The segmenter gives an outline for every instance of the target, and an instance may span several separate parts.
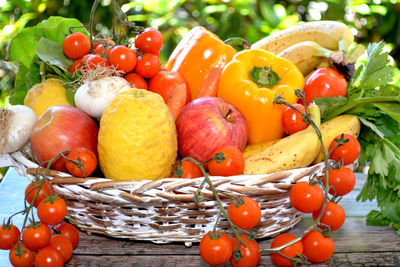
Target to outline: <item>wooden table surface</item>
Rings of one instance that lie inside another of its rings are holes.
[[[331,259],[322,264],[315,264],[311,266],[400,266],[400,238],[391,227],[374,227],[365,225],[365,215],[377,206],[375,202],[356,202],[356,197],[364,181],[364,176],[358,173],[356,187],[351,194],[345,196],[340,203],[346,211],[346,220],[343,227],[333,233],[333,239],[335,243],[335,252]],[[151,243],[116,239],[98,235],[89,235],[80,231],[80,241],[71,260],[65,266],[199,266],[208,266],[202,260],[198,252],[198,243],[189,248],[180,243],[161,245]],[[0,184],[0,221],[23,208],[23,191],[28,183],[27,179],[16,174],[15,170],[11,169]],[[299,235],[312,223],[310,216],[305,216],[305,218],[289,232]],[[0,267],[6,267],[11,266],[8,260],[8,251],[0,251]],[[263,253],[259,266],[273,266],[270,257]],[[265,238],[258,241],[261,248],[270,248],[271,238]],[[20,226],[23,219],[22,215],[14,218],[14,223]]]

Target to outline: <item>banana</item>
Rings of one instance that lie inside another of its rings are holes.
[[[350,44],[354,42],[354,36],[348,26],[338,21],[314,21],[299,24],[272,34],[258,41],[251,46],[252,49],[263,49],[278,54],[287,48],[297,43],[305,41],[312,41],[317,43],[323,47],[331,50],[336,51],[340,48],[345,51],[349,48]]]
[[[323,59],[329,59],[335,52],[327,49],[312,41],[304,41],[290,46],[278,54],[278,56],[282,57],[294,63],[303,74],[305,76],[312,71],[321,63]]]
[[[277,139],[273,140],[257,144],[255,144],[247,145],[243,151],[244,152],[242,152],[245,159],[263,150],[276,143],[282,139]]]
[[[311,124],[305,129],[303,130],[288,136],[280,140],[274,144],[259,152],[245,159],[245,167],[244,174],[266,174],[284,170],[299,168],[308,166],[313,161],[320,151],[321,145],[317,133]],[[312,105],[308,107],[311,114],[311,118],[319,128],[320,126],[320,111],[317,105]]]
[[[321,126],[321,131],[323,143],[327,153],[328,153],[329,145],[335,138],[343,133],[352,135],[356,138],[359,134],[360,130],[360,122],[357,116],[352,115],[348,114],[344,114],[336,117],[328,121],[324,122]],[[316,164],[324,160],[324,156],[322,150],[322,146],[318,156],[314,159],[313,163]]]
[[[306,81],[313,72],[318,69],[323,68],[327,68],[331,67],[331,64],[328,59],[322,59],[320,63],[310,72],[308,74],[304,74],[304,80]]]

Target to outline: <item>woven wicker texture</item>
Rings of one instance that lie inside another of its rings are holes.
[[[193,242],[199,242],[205,233],[212,230],[219,213],[218,205],[207,185],[202,189],[201,195],[206,199],[198,204],[193,201],[194,194],[204,178],[190,179],[184,179],[166,178],[154,181],[145,180],[115,181],[103,178],[80,178],[72,177],[68,174],[50,170],[48,177],[52,182],[56,192],[62,196],[67,203],[68,209],[67,219],[83,231],[121,238],[126,238],[136,240],[148,240],[156,243],[185,242],[189,245]],[[302,214],[291,207],[289,197],[289,190],[294,182],[300,180],[308,180],[311,175],[321,175],[324,166],[322,163],[311,167],[276,173],[268,175],[245,175],[226,177],[210,177],[213,183],[219,192],[242,196],[250,196],[256,200],[262,208],[261,220],[255,228],[258,238],[273,236],[290,229],[301,220]],[[7,156],[18,173],[32,180],[37,172],[43,174],[44,169],[37,169],[38,165],[21,152],[2,155],[3,159]],[[217,228],[233,235],[226,219],[221,219]],[[223,194],[219,194],[225,208],[232,199]]]

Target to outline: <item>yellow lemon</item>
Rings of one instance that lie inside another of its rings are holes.
[[[30,107],[35,113],[39,117],[50,107],[57,105],[67,105],[71,106],[66,96],[66,87],[62,84],[60,80],[52,78],[53,79],[48,79],[44,82],[39,84],[34,85],[28,92],[24,100],[24,105]]]
[[[102,171],[106,178],[119,180],[138,179],[156,179],[168,177],[170,173],[172,164],[174,164],[177,156],[177,134],[174,120],[167,106],[160,95],[146,90],[136,89],[132,89],[121,93],[105,108],[100,123],[100,127],[98,139],[98,145],[99,163]]]

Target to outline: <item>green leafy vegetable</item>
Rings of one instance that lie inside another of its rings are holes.
[[[359,160],[360,164],[364,165],[369,164],[367,180],[357,199],[363,201],[376,199],[380,210],[370,212],[367,217],[367,222],[372,225],[392,225],[395,229],[400,229],[400,115],[400,88],[392,84],[393,71],[389,63],[389,53],[384,51],[384,42],[369,44],[367,51],[369,60],[359,66],[348,86],[347,97],[324,98],[316,99],[316,103],[320,105],[323,119],[325,121],[344,113],[352,114],[358,116],[362,124],[362,128],[359,138],[362,150]]]
[[[23,100],[26,94],[27,90],[40,81],[40,70],[39,63],[43,61],[51,65],[53,64],[62,70],[67,72],[69,66],[72,62],[63,55],[62,46],[63,39],[69,34],[70,27],[74,27],[74,32],[81,32],[88,34],[86,30],[77,19],[53,16],[45,20],[33,27],[26,28],[19,33],[16,38],[11,41],[9,50],[10,60],[19,63],[19,69],[13,91],[11,92],[10,103],[14,105],[19,104],[23,104]]]

